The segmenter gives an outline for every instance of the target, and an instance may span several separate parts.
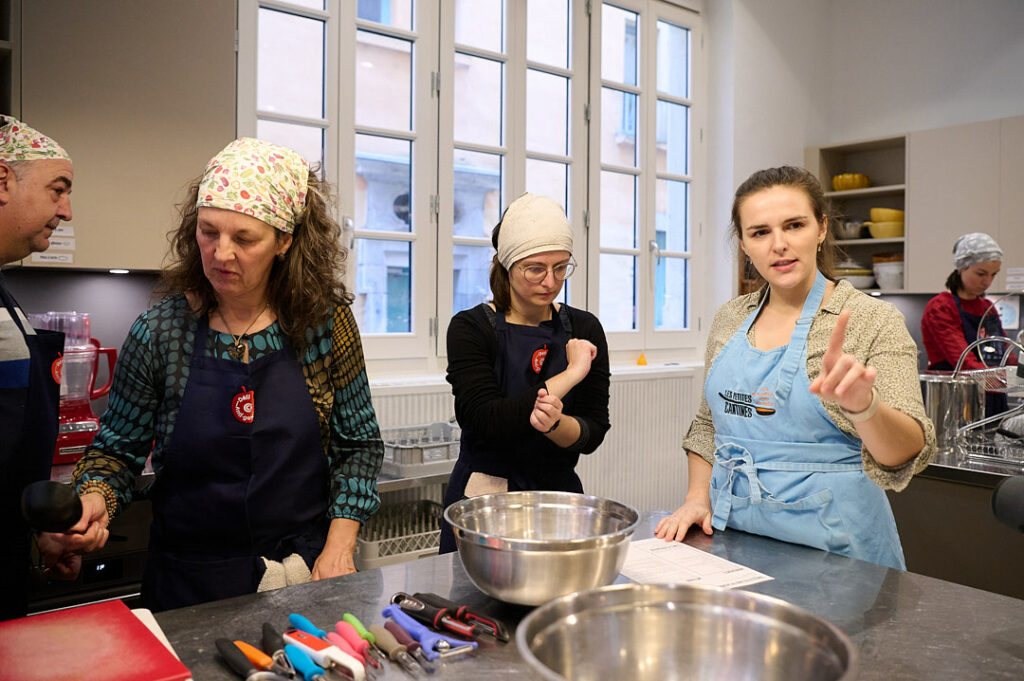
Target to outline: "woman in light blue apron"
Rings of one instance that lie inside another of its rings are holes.
[[[803,169],[785,167],[756,172],[737,190],[732,221],[742,249],[767,285],[758,292],[734,300],[721,308],[710,331],[704,401],[688,436],[689,486],[684,506],[658,524],[655,536],[682,541],[690,525],[699,524],[707,534],[729,527],[898,568],[906,567],[894,518],[879,480],[905,486],[911,474],[927,463],[934,448],[933,430],[924,415],[916,379],[916,350],[895,308],[831,279],[832,251],[826,222],[827,204],[818,181]]]

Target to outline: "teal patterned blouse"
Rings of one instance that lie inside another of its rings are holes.
[[[152,449],[153,471],[159,476],[188,381],[197,321],[184,295],[178,294],[168,297],[138,317],[133,324],[118,359],[108,405],[95,440],[73,471],[76,489],[86,483],[110,485],[119,511],[131,502],[135,481]],[[299,360],[317,414],[331,479],[329,516],[365,522],[381,505],[376,484],[383,456],[383,447],[370,395],[358,329],[349,306],[339,306],[330,320],[316,328],[306,329],[307,346]],[[251,362],[282,348],[285,337],[276,321],[267,328],[248,336]],[[230,335],[210,330],[203,353],[226,359],[234,341]]]

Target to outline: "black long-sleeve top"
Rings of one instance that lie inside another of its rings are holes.
[[[505,466],[536,465],[542,467],[574,467],[580,453],[589,454],[598,448],[610,427],[608,410],[610,375],[607,343],[600,322],[593,314],[562,304],[557,314],[571,337],[588,340],[596,346],[597,354],[586,377],[571,389],[572,407],[562,413],[576,418],[580,422],[581,436],[572,446],[562,449],[537,432],[528,421],[538,392],[544,385],[543,380],[518,394],[504,395],[494,370],[498,347],[492,310],[486,303],[457,313],[450,322],[447,335],[448,369],[446,379],[452,385],[457,420],[464,431],[469,431],[474,450],[487,450],[507,458]],[[472,470],[508,478],[510,472],[491,456],[473,461]]]

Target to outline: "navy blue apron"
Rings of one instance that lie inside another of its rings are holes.
[[[573,467],[544,466],[537,463],[545,457],[537,454],[559,448],[539,432],[532,430],[529,436],[509,447],[502,442],[484,452],[477,437],[464,426],[459,458],[453,469],[444,499],[445,507],[463,499],[467,483],[474,470],[474,459],[500,463],[501,468],[482,471],[508,479],[508,491],[552,490],[583,493],[582,484]],[[500,309],[494,314],[497,345],[494,369],[503,397],[521,393],[564,371],[568,365],[566,346],[572,335],[563,325],[559,315],[552,307],[552,319],[537,326],[509,324]],[[454,535],[449,525],[442,520],[440,554],[456,551]],[[573,400],[571,391],[562,400],[564,413],[570,410]]]
[[[976,340],[979,326],[982,316],[969,313],[964,310],[958,295],[953,294],[959,313],[963,332],[968,345]],[[999,349],[989,345],[983,345],[976,348],[977,355],[987,367],[999,367],[1005,343],[999,343]],[[987,392],[985,416],[991,416],[1008,411],[1008,399],[1005,393]],[[985,330],[989,336],[1006,336],[997,314],[985,315]],[[954,366],[945,361],[934,365],[930,369],[943,370],[954,370]]]
[[[173,433],[151,493],[154,516],[142,596],[145,606],[157,611],[255,592],[265,570],[261,556],[278,561],[294,552],[300,554],[310,568],[322,550],[328,527],[329,471],[313,403],[292,345],[248,363],[205,356],[208,317],[202,318],[197,327],[189,377]]]
[[[24,376],[20,376],[11,387],[0,388],[0,425],[3,438],[12,438],[1,451],[10,454],[0,464],[0,505],[2,522],[9,524],[7,536],[0,551],[0,619],[24,616],[26,612],[30,563],[31,533],[20,512],[21,491],[30,483],[50,477],[58,426],[59,382],[54,378],[53,365],[63,352],[64,333],[46,330],[29,330],[17,311],[18,305],[6,289],[0,276],[0,300],[23,335],[29,354],[26,388]]]

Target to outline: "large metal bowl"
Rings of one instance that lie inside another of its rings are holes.
[[[568,492],[536,491],[485,495],[463,500],[449,506],[444,513],[445,520],[452,526],[463,565],[471,581],[483,592],[502,601],[526,605],[536,605],[572,592],[610,584],[618,575],[625,559],[630,539],[639,521],[639,514],[633,507],[607,499]]]
[[[551,601],[533,611],[520,623],[515,637],[518,649],[538,678],[548,681],[572,681],[622,679],[642,681],[758,679],[764,681],[850,681],[856,677],[858,655],[850,639],[835,626],[810,613],[778,599],[742,591],[693,586],[621,584],[573,594]]]

